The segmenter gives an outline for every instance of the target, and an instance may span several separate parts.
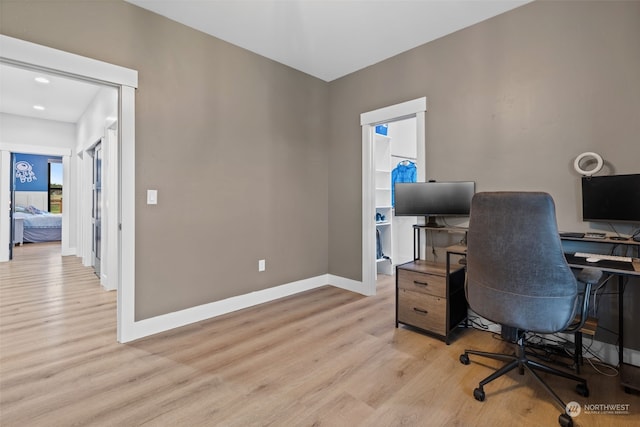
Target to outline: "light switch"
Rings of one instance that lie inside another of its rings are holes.
[[[157,203],[157,190],[147,190],[147,204],[150,205],[156,205]]]

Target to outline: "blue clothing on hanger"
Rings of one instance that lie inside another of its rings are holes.
[[[399,162],[395,169],[394,168],[392,172],[391,183],[391,200],[392,206],[395,206],[395,182],[407,182],[411,183],[416,182],[417,178],[417,168],[415,163],[407,160],[402,160],[404,161]]]

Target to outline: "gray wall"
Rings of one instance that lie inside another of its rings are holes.
[[[136,317],[140,319],[329,272],[350,279],[361,280],[361,136],[358,116],[363,112],[424,96],[428,98],[426,133],[427,177],[440,180],[476,179],[479,190],[536,189],[550,192],[556,200],[561,229],[584,230],[579,211],[579,178],[571,166],[575,156],[585,151],[598,151],[607,161],[606,173],[640,173],[640,97],[640,2],[535,2],[427,44],[328,84],[120,1],[82,2],[29,2],[0,0],[0,33],[136,69],[140,72],[140,86],[136,95],[137,288]],[[144,202],[146,188],[158,188],[160,205],[148,207]],[[626,300],[631,310],[638,312],[640,295]],[[257,273],[257,259],[267,258],[267,272]]]
[[[0,30],[3,34],[139,70],[139,87],[136,94],[136,318],[141,319],[328,273],[328,160],[327,137],[328,84],[317,79],[121,1],[79,2],[75,1],[29,2],[1,1]],[[159,205],[147,207],[145,193],[148,188],[159,189]],[[258,259],[266,259],[266,272],[258,273]]]
[[[583,223],[581,219],[580,176],[573,170],[573,159],[582,152],[594,151],[602,155],[606,163],[603,173],[640,173],[640,2],[544,2],[536,1],[332,82],[330,86],[330,137],[329,166],[331,173],[329,179],[329,269],[332,274],[359,280],[361,276],[361,132],[358,119],[361,113],[423,96],[427,96],[426,133],[426,179],[449,180],[476,180],[478,191],[497,190],[543,190],[555,198],[559,227],[570,232],[599,227],[610,233],[608,225]],[[628,284],[625,297],[627,319],[640,312],[640,283],[636,280]],[[614,297],[603,297],[601,304],[602,325],[616,331],[617,310]],[[635,349],[640,348],[640,337],[629,322],[626,339]],[[598,338],[611,343],[615,338],[601,333]],[[619,226],[619,231],[628,233],[631,227]]]
[[[361,132],[358,119],[361,113],[423,96],[427,96],[426,133],[426,179],[449,180],[476,180],[478,191],[497,190],[543,190],[551,193],[556,200],[559,224],[562,229],[579,231],[590,227],[581,221],[579,175],[573,170],[573,159],[585,150],[599,152],[606,161],[605,173],[640,173],[640,2],[534,2],[334,81],[330,84],[330,137],[329,166],[332,173],[329,179],[330,273],[355,279],[361,279]]]

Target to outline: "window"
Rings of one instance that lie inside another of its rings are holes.
[[[63,206],[62,207],[63,169],[63,164],[59,161],[49,159],[49,164],[48,195],[48,211],[52,213],[61,214]]]

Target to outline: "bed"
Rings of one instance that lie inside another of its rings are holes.
[[[39,209],[33,206],[21,207],[23,206],[17,206],[14,213],[14,218],[23,220],[23,242],[38,242],[61,241],[62,219],[62,214],[53,214]]]

